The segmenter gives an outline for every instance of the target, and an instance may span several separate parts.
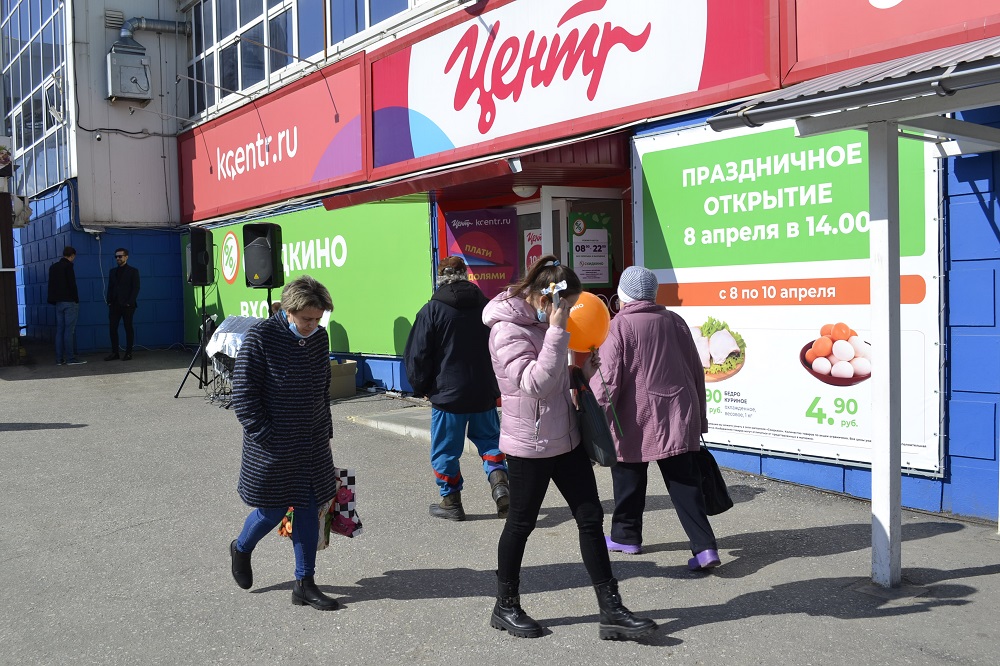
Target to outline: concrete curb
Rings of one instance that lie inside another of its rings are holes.
[[[427,407],[413,407],[391,412],[387,415],[369,416],[348,416],[349,420],[360,425],[430,443],[431,439],[430,430],[431,408]],[[478,455],[478,449],[471,440],[466,439],[464,451]]]

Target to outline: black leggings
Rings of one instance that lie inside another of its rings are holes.
[[[572,452],[549,458],[525,458],[508,455],[507,460],[510,489],[510,508],[498,546],[498,577],[501,582],[515,582],[519,580],[520,570],[527,540],[535,526],[550,480],[554,483],[568,505],[578,525],[580,548],[584,564],[593,584],[605,583],[613,577],[603,530],[603,512],[591,463],[582,446],[577,446]]]

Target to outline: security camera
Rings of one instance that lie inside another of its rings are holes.
[[[99,142],[102,140],[102,135],[100,132],[96,132],[94,136],[94,139]]]

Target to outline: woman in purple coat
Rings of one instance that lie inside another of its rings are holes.
[[[652,633],[658,627],[651,619],[637,618],[622,604],[604,540],[602,510],[592,466],[580,442],[578,423],[571,396],[566,321],[583,288],[577,275],[550,255],[537,260],[523,281],[492,299],[484,309],[483,322],[491,328],[489,344],[492,363],[502,396],[502,415],[499,447],[507,457],[510,498],[509,510],[498,546],[498,592],[490,623],[495,628],[526,638],[540,637],[544,629],[522,610],[519,601],[520,569],[528,537],[534,529],[548,487],[552,481],[569,506],[578,526],[581,555],[597,594],[600,610],[599,638],[637,639]],[[582,370],[588,379],[595,373],[599,360],[594,354]]]
[[[611,534],[606,540],[608,550],[632,554],[641,553],[643,515],[646,496],[648,462],[657,463],[694,555],[688,563],[691,570],[709,569],[720,564],[715,535],[709,522],[701,489],[701,478],[695,455],[699,448],[701,434],[707,431],[707,411],[703,368],[689,328],[680,316],[655,303],[659,283],[651,270],[634,265],[623,272],[618,290],[623,307],[611,323],[609,335],[600,348],[605,388],[599,375],[590,381],[595,396],[609,412],[609,422],[614,423],[609,405],[614,405],[621,431],[612,427],[619,463],[611,468],[615,499]]]

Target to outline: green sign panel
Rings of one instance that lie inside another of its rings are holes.
[[[333,352],[401,355],[416,313],[432,295],[429,208],[425,198],[407,198],[327,212],[322,206],[266,219],[282,229],[282,254],[285,284],[303,274],[311,275],[329,288],[335,308],[327,327]],[[228,315],[267,317],[266,290],[246,288],[243,248],[242,223],[213,229],[215,284],[205,288],[206,313],[219,315],[219,323]],[[197,342],[201,308],[201,289],[187,286],[185,293],[186,339]],[[280,287],[271,292],[273,301],[280,300]]]
[[[657,269],[861,259],[869,257],[869,217],[867,133],[855,131],[798,139],[790,127],[645,153],[643,157],[643,237],[645,266]],[[918,141],[899,141],[901,256],[921,256],[924,251],[924,207],[923,144]]]

